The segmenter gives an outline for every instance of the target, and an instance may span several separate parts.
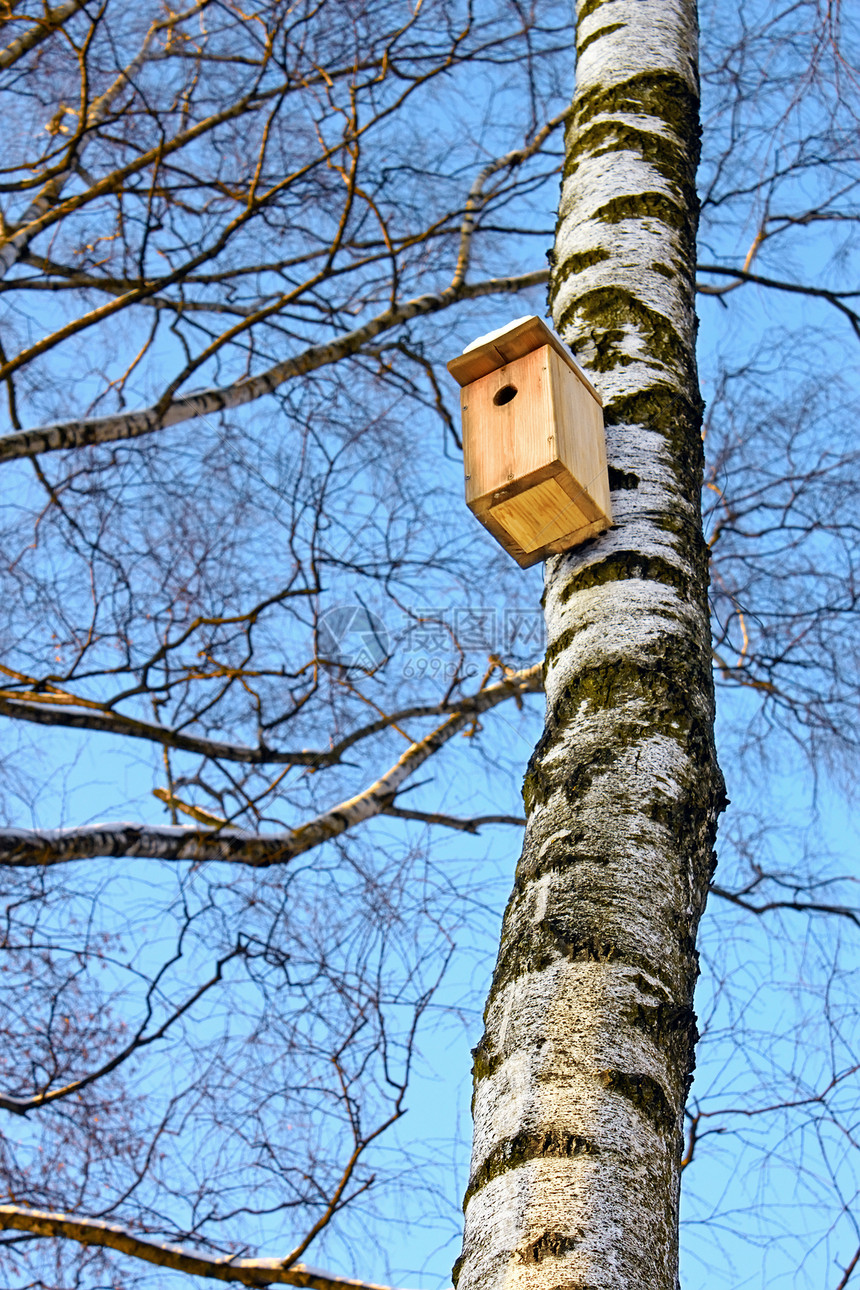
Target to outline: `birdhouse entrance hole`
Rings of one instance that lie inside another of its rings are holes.
[[[496,406],[502,406],[512,401],[519,391],[515,386],[509,384],[502,387],[493,397],[493,404]]]
[[[575,546],[606,530],[612,524],[601,399],[562,342],[536,317],[528,317],[479,339],[447,367],[461,387],[466,503],[479,520],[522,567]]]

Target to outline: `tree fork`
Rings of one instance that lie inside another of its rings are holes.
[[[699,131],[695,0],[578,0],[576,88],[569,124],[550,298],[554,323],[591,375],[605,402],[614,523],[607,535],[546,563],[546,724],[523,785],[528,823],[474,1066],[474,1140],[463,1253],[454,1271],[459,1290],[519,1285],[540,1290],[676,1290],[678,1279],[678,1203],[684,1105],[694,1067],[696,934],[713,869],[716,820],[726,800],[714,748],[707,558],[701,519],[701,404],[695,362],[694,281]]]

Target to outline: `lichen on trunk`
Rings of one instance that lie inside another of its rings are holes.
[[[693,0],[582,0],[578,7],[576,89],[570,118],[550,298],[553,320],[600,390],[605,406],[614,524],[607,534],[546,564],[546,724],[524,780],[528,824],[474,1065],[474,1140],[463,1253],[454,1270],[459,1289],[676,1290],[682,1122],[696,1039],[693,993],[697,971],[695,938],[712,871],[716,821],[725,797],[714,749],[706,548],[701,528],[701,405],[694,357],[695,173],[699,141],[696,14]]]

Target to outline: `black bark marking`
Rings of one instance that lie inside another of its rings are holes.
[[[609,487],[611,491],[629,491],[634,490],[639,487],[640,480],[639,476],[631,472],[625,472],[611,465],[608,468]]]
[[[633,1105],[639,1113],[646,1117],[659,1132],[670,1133],[676,1124],[676,1114],[664,1090],[658,1081],[643,1073],[628,1073],[615,1070],[601,1072],[600,1079],[606,1088],[618,1094]]]
[[[548,1128],[542,1132],[536,1133],[523,1132],[498,1144],[488,1155],[471,1177],[464,1199],[464,1209],[472,1197],[491,1180],[506,1172],[532,1160],[546,1158],[570,1158],[600,1154],[597,1146],[588,1139],[575,1134],[553,1128]]]
[[[554,1232],[544,1232],[541,1236],[530,1242],[523,1249],[515,1251],[515,1256],[518,1262],[525,1264],[537,1264],[547,1257],[562,1257],[577,1246],[585,1234],[580,1228],[575,1233],[569,1234]]]

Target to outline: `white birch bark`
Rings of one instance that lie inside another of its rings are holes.
[[[529,820],[487,1009],[485,1034],[475,1051],[474,1139],[463,1254],[454,1272],[460,1290],[525,1287],[535,1290],[676,1290],[682,1109],[693,1066],[695,934],[709,884],[716,819],[725,797],[713,747],[713,697],[706,595],[708,558],[700,527],[701,411],[694,360],[695,169],[698,152],[697,30],[694,0],[579,0],[578,59],[550,296],[555,324],[587,369],[605,402],[614,524],[605,537],[547,562],[547,724],[526,776],[524,793]]]

